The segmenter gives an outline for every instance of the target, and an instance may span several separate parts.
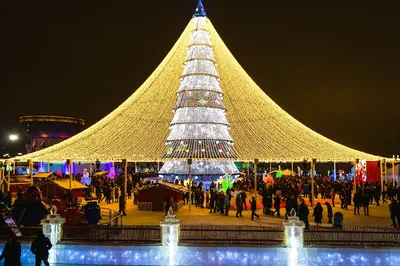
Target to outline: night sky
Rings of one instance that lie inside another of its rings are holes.
[[[394,1],[292,1],[277,1],[255,0],[250,1],[204,0],[204,4],[209,17],[231,51],[249,74],[267,94],[289,113],[310,128],[334,140],[354,148],[375,154],[390,155],[400,153],[398,110],[400,74],[400,34],[399,5]],[[165,56],[183,31],[195,9],[197,0],[107,1],[24,1],[4,0],[0,2],[1,53],[0,62],[1,114],[0,124],[2,139],[19,127],[19,116],[33,114],[63,115],[84,118],[90,126],[109,113],[131,95],[152,72]]]

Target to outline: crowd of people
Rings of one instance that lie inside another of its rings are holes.
[[[260,178],[257,185],[258,189],[257,193],[263,207],[262,212],[266,215],[281,217],[281,208],[285,209],[285,219],[293,208],[300,219],[306,223],[306,227],[309,227],[308,217],[310,213],[308,205],[313,205],[312,216],[316,225],[321,225],[326,215],[326,223],[332,224],[333,212],[336,200],[340,200],[341,211],[346,212],[349,205],[353,205],[354,215],[360,215],[360,209],[361,207],[365,216],[370,216],[369,207],[373,204],[379,205],[386,204],[390,201],[390,215],[395,228],[400,222],[400,188],[395,185],[385,183],[382,190],[379,182],[365,182],[359,185],[354,189],[353,182],[341,180],[332,180],[328,177],[321,176],[315,177],[314,184],[314,198],[311,197],[312,187],[310,177],[302,176],[284,176],[279,178],[275,177],[266,182]],[[243,176],[233,183],[232,187],[224,191],[219,188],[220,184],[212,182],[209,189],[204,189],[204,185],[200,182],[199,183],[193,182],[191,186],[192,195],[191,200],[192,204],[200,208],[208,208],[210,213],[218,213],[228,215],[234,204],[236,209],[236,217],[240,218],[243,217],[242,212],[250,207],[252,211],[251,219],[260,217],[255,213],[256,207],[256,203],[253,186],[255,180],[251,177]],[[187,204],[189,197],[188,192],[184,197]],[[250,197],[255,199],[250,201],[246,199]],[[175,181],[183,185],[183,181]]]
[[[385,184],[382,190],[380,182],[365,182],[354,189],[352,180],[333,180],[326,176],[317,176],[314,180],[314,188],[312,188],[310,176],[291,176],[273,177],[265,182],[264,178],[259,177],[257,185],[257,198],[254,192],[254,181],[252,173],[248,176],[243,175],[234,182],[230,188],[224,191],[221,184],[213,181],[206,190],[202,182],[192,182],[191,187],[192,194],[189,200],[189,192],[183,195],[184,204],[190,202],[196,207],[209,209],[209,213],[217,213],[228,216],[230,210],[235,209],[237,218],[243,217],[243,210],[252,209],[251,219],[259,218],[256,212],[257,206],[257,199],[262,205],[262,213],[266,215],[281,217],[281,208],[285,209],[285,218],[293,208],[299,217],[308,223],[309,212],[306,208],[309,204],[313,206],[312,214],[315,224],[321,225],[325,214],[327,223],[332,223],[333,212],[336,202],[340,200],[340,207],[343,212],[347,211],[349,205],[354,205],[353,211],[354,215],[370,215],[369,207],[373,204],[379,205],[390,203],[390,216],[392,220],[392,225],[396,227],[400,224],[400,187],[391,183]],[[108,204],[113,203],[120,203],[120,213],[125,214],[126,204],[124,194],[124,174],[118,174],[112,179],[102,175],[92,179],[89,194],[97,198],[99,203],[104,201]],[[157,176],[157,173],[130,173],[127,183],[127,197],[130,201],[133,195],[133,203],[137,204],[136,189],[153,181],[146,181],[146,177]],[[189,184],[181,180],[174,182],[189,188]],[[315,198],[310,197],[313,189]],[[319,198],[318,202],[313,202]]]

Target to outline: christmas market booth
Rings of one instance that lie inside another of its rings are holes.
[[[32,183],[31,176],[28,174],[24,175],[11,175],[10,180],[10,190],[14,198],[16,196],[18,192],[22,192],[26,190],[27,188],[31,186]],[[37,173],[33,175],[34,181],[35,179],[35,184],[40,183],[46,180],[51,179],[54,175],[53,173],[49,172],[40,172],[42,173]]]
[[[12,175],[10,178],[10,191],[13,197],[16,197],[18,192],[24,192],[27,188],[31,186],[31,180],[30,175]]]
[[[33,177],[40,180],[45,180],[53,178],[56,175],[52,172],[39,172],[35,174],[34,173]]]
[[[178,211],[183,205],[183,195],[188,192],[187,188],[181,185],[164,182],[156,182],[143,187],[137,188],[138,198],[138,207],[140,211],[164,211],[167,200],[169,197],[173,197],[174,207],[173,205],[174,211]]]
[[[68,179],[56,179],[52,180],[48,180],[39,185],[39,189],[41,190],[43,198],[50,199],[62,199],[68,193],[70,184],[70,180]],[[71,188],[73,196],[79,199],[80,198],[84,197],[86,191],[88,187],[85,185],[75,180],[71,180]]]

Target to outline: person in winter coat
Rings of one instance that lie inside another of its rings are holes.
[[[225,214],[227,217],[229,212],[230,206],[230,202],[231,196],[230,192],[231,193],[229,189],[228,189],[226,194],[225,197],[224,201],[225,207]]]
[[[380,207],[380,203],[379,203],[381,196],[381,191],[380,187],[376,187],[378,188],[375,188],[374,195],[374,199],[378,207],[379,205]]]
[[[36,266],[40,266],[42,261],[47,266],[49,266],[48,258],[49,254],[49,250],[53,247],[49,239],[43,234],[42,230],[39,230],[36,237],[33,241],[31,245],[31,251],[36,257]]]
[[[369,208],[370,198],[368,194],[366,194],[362,196],[362,203],[364,210],[364,214],[365,216],[369,216]]]
[[[259,219],[259,215],[256,212],[257,205],[256,204],[255,196],[253,196],[252,199],[252,201],[249,201],[250,205],[251,205],[251,210],[252,212],[251,216],[251,220],[254,220],[254,216],[258,217],[256,218]]]
[[[5,261],[4,262],[4,266],[21,266],[20,255],[21,257],[21,246],[19,242],[16,239],[15,235],[11,232],[10,232],[7,243],[5,245],[2,253],[0,257],[0,262],[4,257]]]
[[[281,200],[280,193],[277,193],[275,196],[274,203],[274,205],[275,211],[271,214],[274,215],[276,211],[277,214],[277,217],[280,217],[280,208]]]
[[[125,217],[127,215],[125,211],[126,208],[125,195],[122,193],[119,198],[119,213],[121,213],[122,212]]]
[[[328,220],[328,224],[332,224],[332,221],[333,213],[331,205],[330,206],[329,202],[325,202],[326,208],[327,206]]]
[[[114,190],[114,194],[115,202],[118,203],[119,199],[119,187],[117,186],[115,186]]]
[[[322,217],[323,209],[320,203],[319,201],[314,209],[314,213],[313,214],[314,218],[314,222],[318,225],[322,224]]]
[[[247,210],[247,207],[246,202],[247,196],[245,191],[241,191],[243,192],[241,193],[240,194],[242,198],[242,200],[245,210]]]
[[[382,192],[382,204],[383,204],[387,203],[386,199],[387,195],[387,187],[388,186],[384,185],[384,190]]]
[[[349,187],[347,190],[346,188],[345,195],[346,193],[345,201],[346,205],[345,206],[347,211],[348,207],[348,205],[352,205],[351,204],[352,191]]]
[[[264,189],[264,191],[262,193],[262,199],[263,209],[263,213],[266,214],[267,204],[267,195],[268,193],[266,189]]]
[[[205,193],[205,196],[206,208],[209,208],[210,202],[210,193],[208,189],[207,189]]]
[[[240,194],[239,193],[236,197],[236,204],[237,210],[236,217],[239,218],[238,214],[239,215],[241,216],[239,217],[243,217],[242,215],[243,207],[243,203],[242,198]]]
[[[397,206],[398,204],[396,200],[394,198],[389,205],[390,213],[390,217],[392,221],[392,227],[393,225],[396,229],[397,227],[396,218]]]
[[[330,194],[331,199],[332,203],[332,207],[335,207],[335,201],[336,193],[334,188],[332,188]]]
[[[362,204],[362,196],[358,193],[353,197],[354,207],[354,215],[360,215],[360,208]]]
[[[301,199],[301,203],[298,209],[298,211],[297,215],[300,221],[303,221],[305,225],[305,229],[308,230],[309,228],[309,223],[308,219],[309,211],[308,207],[305,203],[304,199]]]
[[[271,193],[267,193],[266,203],[265,208],[266,206],[265,214],[271,215],[272,214],[273,216],[273,212],[271,211],[272,205],[272,195]]]
[[[210,205],[209,203],[210,212],[208,213],[216,212],[216,203],[217,195],[216,190],[213,186],[213,188],[211,188],[210,197]]]
[[[127,191],[128,199],[132,199],[131,198],[133,186],[133,184],[131,180],[128,180],[127,183]]]
[[[221,190],[218,194],[218,208],[220,212],[220,214],[222,214],[223,216],[224,212],[224,208],[225,196],[223,191]]]
[[[203,208],[204,208],[205,196],[204,190],[200,187],[199,190],[200,190],[199,193],[198,205],[196,206]]]
[[[339,196],[341,203],[341,209],[344,209],[345,207],[345,194],[344,190],[342,190],[339,195]]]

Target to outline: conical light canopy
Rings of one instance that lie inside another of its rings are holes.
[[[191,21],[167,56],[148,79],[124,103],[103,119],[91,127],[77,135],[61,143],[40,151],[17,158],[21,160],[33,159],[34,161],[53,162],[60,162],[70,159],[80,162],[87,161],[112,161],[124,159],[131,161],[163,161],[163,155],[166,151],[166,140],[170,132],[170,124],[174,116],[173,109],[177,101],[177,90],[180,86],[180,78],[184,68],[183,64],[188,53],[188,44],[191,38],[192,25]],[[218,34],[210,20],[205,19],[211,35],[215,58],[209,58],[218,62],[216,69],[221,79],[220,84],[223,89],[223,102],[227,110],[226,117],[230,127],[229,131],[234,143],[233,149],[237,157],[236,161],[251,161],[257,158],[263,161],[274,161],[287,162],[309,160],[315,158],[319,161],[335,161],[350,162],[357,158],[365,160],[377,160],[381,157],[354,150],[331,140],[315,132],[298,121],[286,112],[264,93],[238,63]],[[194,16],[206,16],[201,0]],[[204,49],[210,48],[205,44]]]

